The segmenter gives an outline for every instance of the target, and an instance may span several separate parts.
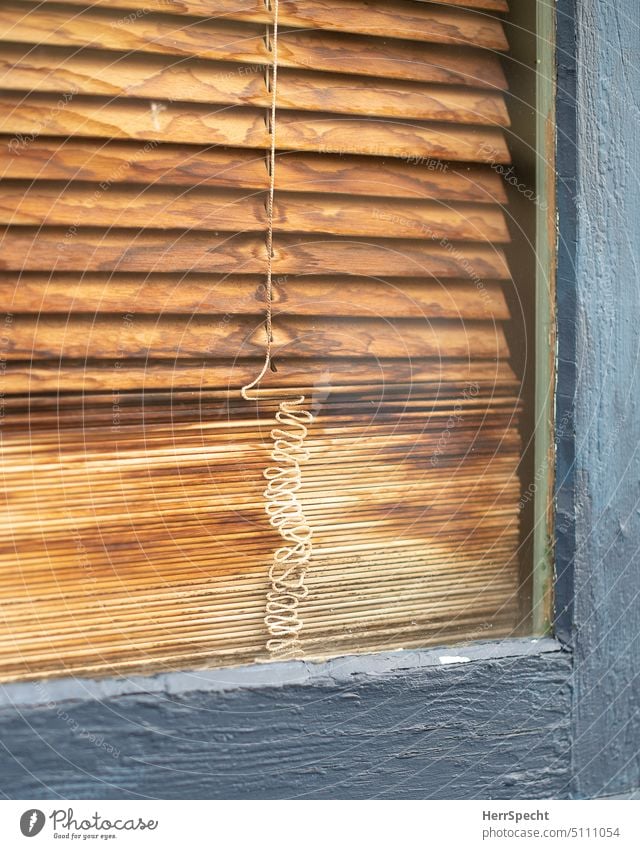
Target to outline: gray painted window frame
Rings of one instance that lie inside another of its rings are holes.
[[[635,269],[640,263],[640,245],[626,238],[629,222],[640,222],[639,195],[630,184],[640,169],[640,142],[634,121],[640,72],[628,58],[637,52],[638,26],[633,0],[557,0],[557,197],[559,224],[557,287],[556,505],[554,637],[481,643],[463,649],[467,662],[442,663],[442,657],[463,653],[439,649],[342,658],[318,665],[299,662],[128,679],[56,681],[0,687],[0,793],[7,798],[558,798],[618,795],[640,787],[640,748],[634,722],[638,712],[638,677],[633,650],[640,633],[638,608],[640,516],[637,494],[640,472],[636,317],[640,308]]]

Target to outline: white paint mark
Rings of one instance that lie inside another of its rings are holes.
[[[442,664],[465,663],[470,661],[470,657],[460,656],[440,656],[439,659],[440,663]]]
[[[160,112],[166,111],[167,107],[165,103],[151,102],[150,106],[151,112],[152,122],[154,130],[159,131],[161,130],[159,119]]]

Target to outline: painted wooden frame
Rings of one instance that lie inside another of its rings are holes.
[[[635,554],[640,533],[638,494],[640,434],[637,319],[640,295],[635,275],[640,249],[628,236],[630,222],[640,222],[640,195],[631,184],[640,170],[640,145],[634,120],[640,71],[628,57],[638,45],[638,22],[633,0],[558,0],[557,196],[559,219],[557,290],[558,376],[556,419],[555,637],[479,644],[463,650],[426,650],[343,658],[317,665],[302,662],[131,679],[14,684],[0,688],[0,741],[3,749],[0,792],[11,798],[537,798],[615,795],[640,787],[640,747],[636,725],[639,696],[636,647],[640,634],[640,558]]]

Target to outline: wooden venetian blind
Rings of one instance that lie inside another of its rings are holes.
[[[308,658],[512,633],[518,621],[518,382],[508,363],[505,193],[493,164],[510,161],[503,131],[508,122],[499,52],[508,48],[499,17],[504,0],[429,3],[418,0],[280,0],[274,224],[274,366],[265,383],[269,400],[249,404],[238,392],[259,371],[263,356],[273,37],[271,6],[262,0],[145,0],[144,10],[125,0],[3,1],[0,11],[3,136],[0,279],[5,309],[2,338],[3,470],[6,503],[0,572],[0,675],[5,679],[243,663],[268,658],[264,618],[268,564],[280,540],[265,518],[262,471],[269,461],[269,436],[278,393],[304,392],[315,418],[309,430],[301,496],[315,538],[300,643]]]

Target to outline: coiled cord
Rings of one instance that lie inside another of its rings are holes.
[[[302,484],[301,464],[309,457],[304,445],[313,414],[304,408],[305,396],[299,396],[292,399],[281,400],[275,417],[277,425],[271,431],[272,446],[271,457],[273,463],[263,473],[268,483],[264,491],[265,507],[270,523],[279,533],[286,544],[276,550],[268,573],[270,586],[267,596],[265,622],[270,638],[265,645],[273,656],[285,657],[299,653],[299,637],[303,624],[299,612],[300,601],[308,594],[305,577],[312,554],[312,530],[305,517],[299,495]],[[266,335],[265,359],[259,375],[250,383],[242,387],[241,393],[244,400],[256,400],[266,394],[252,397],[248,394],[262,379],[270,367],[273,341],[272,325],[273,303],[273,214],[275,183],[277,78],[278,60],[278,0],[264,0],[273,13],[272,36],[269,42],[272,50],[271,89],[271,101],[268,124],[271,136],[268,166],[270,179],[267,206],[268,227],[266,236],[267,262],[265,331]]]
[[[288,544],[280,547],[275,552],[269,574],[271,588],[268,592],[265,621],[271,637],[266,648],[273,654],[292,654],[296,652],[302,623],[299,614],[299,603],[309,593],[305,584],[305,576],[312,553],[312,530],[306,519],[298,493],[302,484],[300,463],[309,458],[304,443],[313,415],[303,407],[304,395],[295,399],[282,401],[275,417],[280,426],[271,431],[273,446],[271,457],[274,463],[265,470],[264,476],[268,482],[264,495],[267,502],[266,509],[271,524]]]

